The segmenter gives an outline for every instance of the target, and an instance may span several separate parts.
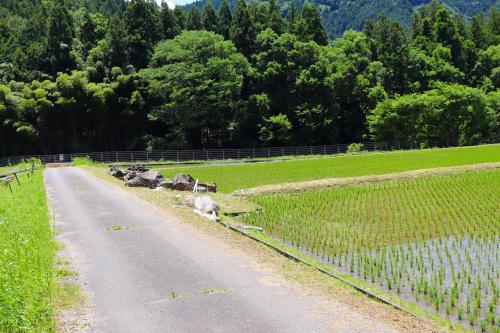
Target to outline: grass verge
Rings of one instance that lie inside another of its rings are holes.
[[[54,275],[53,267],[56,248],[47,212],[47,204],[44,189],[42,171],[35,171],[31,178],[24,175],[20,177],[21,185],[12,184],[12,194],[7,187],[0,186],[0,332],[50,332],[54,330],[52,299],[54,289],[53,280]]]

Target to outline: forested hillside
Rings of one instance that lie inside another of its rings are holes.
[[[364,22],[368,19],[375,19],[382,13],[406,27],[410,27],[412,22],[412,16],[420,5],[429,3],[432,0],[325,0],[308,0],[318,8],[326,30],[329,37],[333,39],[339,37],[347,30],[352,29],[360,31],[364,26]],[[500,0],[439,0],[450,10],[455,14],[471,17],[479,13],[483,13],[489,10],[493,5],[500,6]],[[279,0],[279,8],[285,16],[290,8],[290,0]],[[206,5],[207,0],[195,1],[196,6],[201,9]],[[218,9],[223,0],[213,0],[212,3]],[[305,1],[303,0],[297,0],[296,5],[300,9]],[[234,7],[237,0],[230,0],[230,7]],[[191,5],[186,5],[187,8]]]
[[[0,4],[0,17],[4,17],[8,14],[20,16],[26,18],[30,18],[39,11],[45,9],[50,6],[53,0],[3,0]],[[126,6],[126,0],[67,0],[66,5],[72,10],[77,10],[81,8],[94,12],[100,12],[104,14],[117,14],[123,12]]]
[[[264,3],[238,1],[233,11],[225,0],[217,11],[209,2],[200,12],[194,5],[186,12],[157,6],[153,0],[107,0],[26,0],[3,2],[0,19],[0,154],[77,152],[103,150],[175,148],[199,148],[342,143],[366,140],[393,140],[425,146],[466,145],[500,140],[500,15],[496,7],[467,21],[436,1],[418,8],[410,29],[384,15],[366,22],[362,32],[349,31],[330,43],[316,7],[308,3],[298,7],[293,2],[285,18],[274,0]]]

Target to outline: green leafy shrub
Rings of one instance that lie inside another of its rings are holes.
[[[72,160],[72,165],[75,166],[95,166],[96,164],[90,157],[86,156],[88,157],[74,157]]]
[[[361,152],[364,148],[364,145],[361,143],[353,143],[349,145],[347,149],[347,153],[357,153]]]

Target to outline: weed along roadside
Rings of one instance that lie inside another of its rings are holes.
[[[54,256],[57,248],[49,221],[43,179],[42,170],[35,170],[29,178],[25,175],[18,175],[20,179],[20,185],[16,182],[11,185],[12,192],[5,186],[0,186],[0,331],[5,332],[32,331],[49,332],[54,330],[54,303],[56,288],[54,282]]]
[[[71,263],[68,258],[63,258],[57,253],[64,252],[64,244],[58,244],[55,239],[56,231],[51,210],[48,205],[44,183],[43,168],[40,162],[32,160],[3,170],[4,179],[10,180],[0,185],[0,332],[58,332],[60,312],[79,306],[84,297],[81,288],[70,281],[77,273],[71,269]]]

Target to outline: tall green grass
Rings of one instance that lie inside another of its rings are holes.
[[[0,185],[0,332],[49,332],[54,330],[53,317],[51,302],[53,260],[56,248],[48,218],[47,205],[44,189],[42,172],[39,170],[29,179],[26,174],[20,175],[21,187],[13,181],[11,194],[8,187]]]
[[[18,170],[27,168],[31,168],[34,165],[36,169],[41,169],[42,165],[41,161],[37,159],[27,159],[15,165],[9,166],[0,167],[0,174],[2,173],[9,172],[14,170]]]
[[[500,162],[500,144],[471,147],[409,151],[401,151],[385,153],[354,155],[345,155],[334,157],[251,164],[229,165],[202,167],[174,168],[162,171],[164,177],[171,178],[178,173],[188,173],[204,182],[215,182],[221,192],[226,192],[263,185],[330,178],[348,177],[370,175],[376,175],[429,168],[454,166],[490,162]]]

